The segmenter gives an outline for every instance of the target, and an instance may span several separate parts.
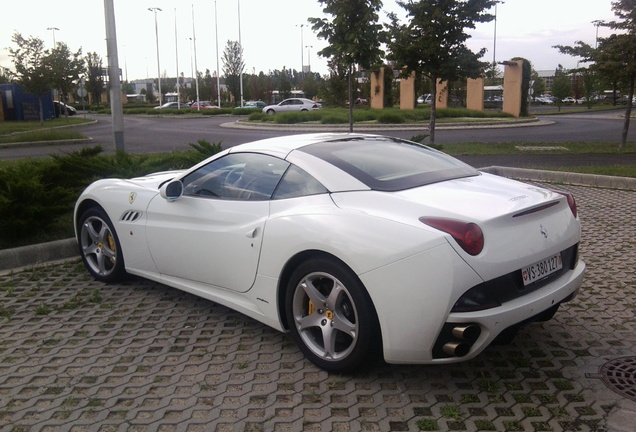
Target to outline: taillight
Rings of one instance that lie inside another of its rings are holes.
[[[423,223],[432,227],[438,229],[451,235],[464,250],[471,255],[477,255],[482,251],[484,244],[484,236],[480,227],[474,223],[470,222],[465,222],[451,219],[424,217],[418,219]]]
[[[571,211],[575,218],[577,217],[577,207],[575,199],[573,195],[569,193],[560,191],[554,191],[566,197],[568,205],[569,205]]]

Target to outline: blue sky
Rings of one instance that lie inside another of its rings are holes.
[[[316,0],[193,0],[189,2],[171,0],[114,0],[116,17],[120,67],[128,72],[129,80],[157,76],[157,68],[154,13],[147,9],[155,6],[163,10],[157,14],[161,70],[171,76],[176,74],[177,68],[187,76],[191,76],[193,53],[191,41],[194,21],[198,70],[217,70],[217,33],[219,55],[228,41],[239,39],[239,5],[241,35],[247,72],[264,72],[285,67],[299,70],[302,63],[321,73],[327,73],[326,60],[315,55],[326,43],[315,36],[306,22],[308,17],[323,17],[320,5]],[[576,67],[577,59],[559,54],[552,46],[556,44],[572,45],[578,39],[594,45],[596,30],[592,20],[614,20],[610,0],[506,0],[497,9],[496,57],[499,62],[518,56],[529,59],[537,70],[554,69],[559,63],[568,68]],[[106,61],[104,1],[63,2],[31,0],[8,2],[3,7],[3,24],[0,28],[0,66],[11,67],[8,48],[12,46],[11,37],[14,31],[43,39],[48,47],[52,47],[54,34],[57,41],[63,41],[74,51],[81,47],[84,53],[95,50]],[[485,47],[489,50],[483,60],[492,61],[495,23],[491,22],[471,31],[470,47],[475,50]],[[384,0],[384,10],[402,13],[393,0]],[[608,36],[611,30],[600,27],[599,36]],[[384,12],[380,19],[386,21]]]

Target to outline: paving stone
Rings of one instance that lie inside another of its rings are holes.
[[[617,431],[626,424],[636,424],[635,410],[620,410],[626,401],[597,378],[601,366],[611,359],[634,355],[636,346],[636,192],[559,184],[557,188],[575,193],[584,230],[580,253],[589,267],[580,295],[562,307],[552,321],[527,326],[510,345],[491,347],[475,359],[460,364],[439,366],[379,365],[354,375],[329,374],[308,363],[288,337],[227,308],[159,284],[135,278],[121,284],[107,285],[92,281],[79,260],[0,275],[0,432],[37,431],[189,431],[412,431],[429,429],[467,431]]]

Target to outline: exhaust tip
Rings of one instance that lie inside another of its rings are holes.
[[[461,342],[449,342],[445,344],[442,348],[445,353],[452,356],[458,357],[462,357],[468,354],[471,346],[467,343]]]
[[[480,334],[481,330],[479,326],[472,324],[462,326],[458,326],[454,327],[452,331],[452,335],[457,338],[464,341],[469,341],[473,342],[476,341]]]

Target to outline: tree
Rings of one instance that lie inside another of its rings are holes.
[[[497,4],[498,0],[398,0],[397,4],[405,9],[410,20],[407,24],[400,24],[395,14],[390,15],[391,23],[389,27],[390,35],[389,47],[390,53],[389,58],[395,61],[396,65],[402,72],[402,76],[409,76],[412,72],[426,76],[432,81],[432,94],[436,95],[438,82],[443,81],[449,82],[471,78],[480,78],[489,64],[479,60],[486,52],[485,47],[475,54],[464,44],[469,37],[464,29],[475,29],[475,23],[485,23],[494,19],[494,15],[485,12]],[[432,97],[430,124],[430,140],[434,144],[435,136],[436,98]]]
[[[292,88],[292,82],[290,76],[291,71],[284,67],[279,76],[278,87],[279,94],[282,99],[286,99],[292,96],[292,92],[291,94]]]
[[[23,86],[25,90],[38,98],[40,124],[44,123],[43,104],[43,97],[47,92],[51,90],[51,69],[46,60],[49,53],[44,47],[44,43],[41,39],[34,37],[24,38],[20,33],[16,32],[11,39],[17,46],[17,48],[10,48],[10,57],[12,57],[15,69],[15,74],[17,83]]]
[[[618,87],[622,85],[628,88],[627,105],[621,138],[620,146],[622,150],[626,145],[634,96],[634,90],[636,82],[636,0],[619,0],[612,3],[612,9],[619,20],[600,24],[615,30],[620,30],[621,34],[613,34],[606,38],[600,38],[597,48],[593,48],[588,44],[578,40],[574,46],[567,46],[557,45],[553,47],[563,53],[582,58],[582,62],[592,63],[588,69],[599,77],[608,80],[612,85],[615,94]]]
[[[11,73],[9,69],[4,67],[0,67],[0,84],[10,83],[11,81]]]
[[[562,102],[564,98],[568,97],[571,93],[572,89],[570,76],[565,72],[567,72],[560,63],[556,69],[552,84],[551,89],[552,94],[556,100],[559,111],[561,110]]]
[[[51,75],[52,85],[59,91],[62,102],[67,103],[67,96],[74,88],[78,80],[85,70],[81,47],[77,52],[72,53],[66,44],[62,42],[58,42],[55,47],[47,57],[47,61],[51,68]],[[64,110],[65,116],[68,117],[68,111]]]
[[[344,66],[347,72],[348,81],[349,119],[349,130],[353,132],[353,108],[354,104],[352,79],[354,64],[368,70],[379,64],[384,53],[380,48],[383,37],[382,26],[378,22],[378,12],[382,6],[381,0],[318,0],[324,6],[323,12],[332,16],[329,18],[308,18],[313,30],[317,33],[319,37],[328,41],[329,45],[317,53],[321,56],[325,57]]]
[[[241,95],[240,93],[241,85],[240,81],[242,72],[244,71],[245,65],[243,57],[243,49],[240,43],[236,41],[228,41],[222,57],[223,68],[223,72],[225,76],[225,82],[231,95],[233,96],[234,100],[239,102],[241,106],[242,104],[240,100]]]
[[[87,91],[92,97],[92,101],[99,106],[101,100],[101,96],[104,91],[104,80],[102,72],[104,70],[101,57],[95,52],[88,52],[85,58],[86,66],[86,82],[85,86]]]

